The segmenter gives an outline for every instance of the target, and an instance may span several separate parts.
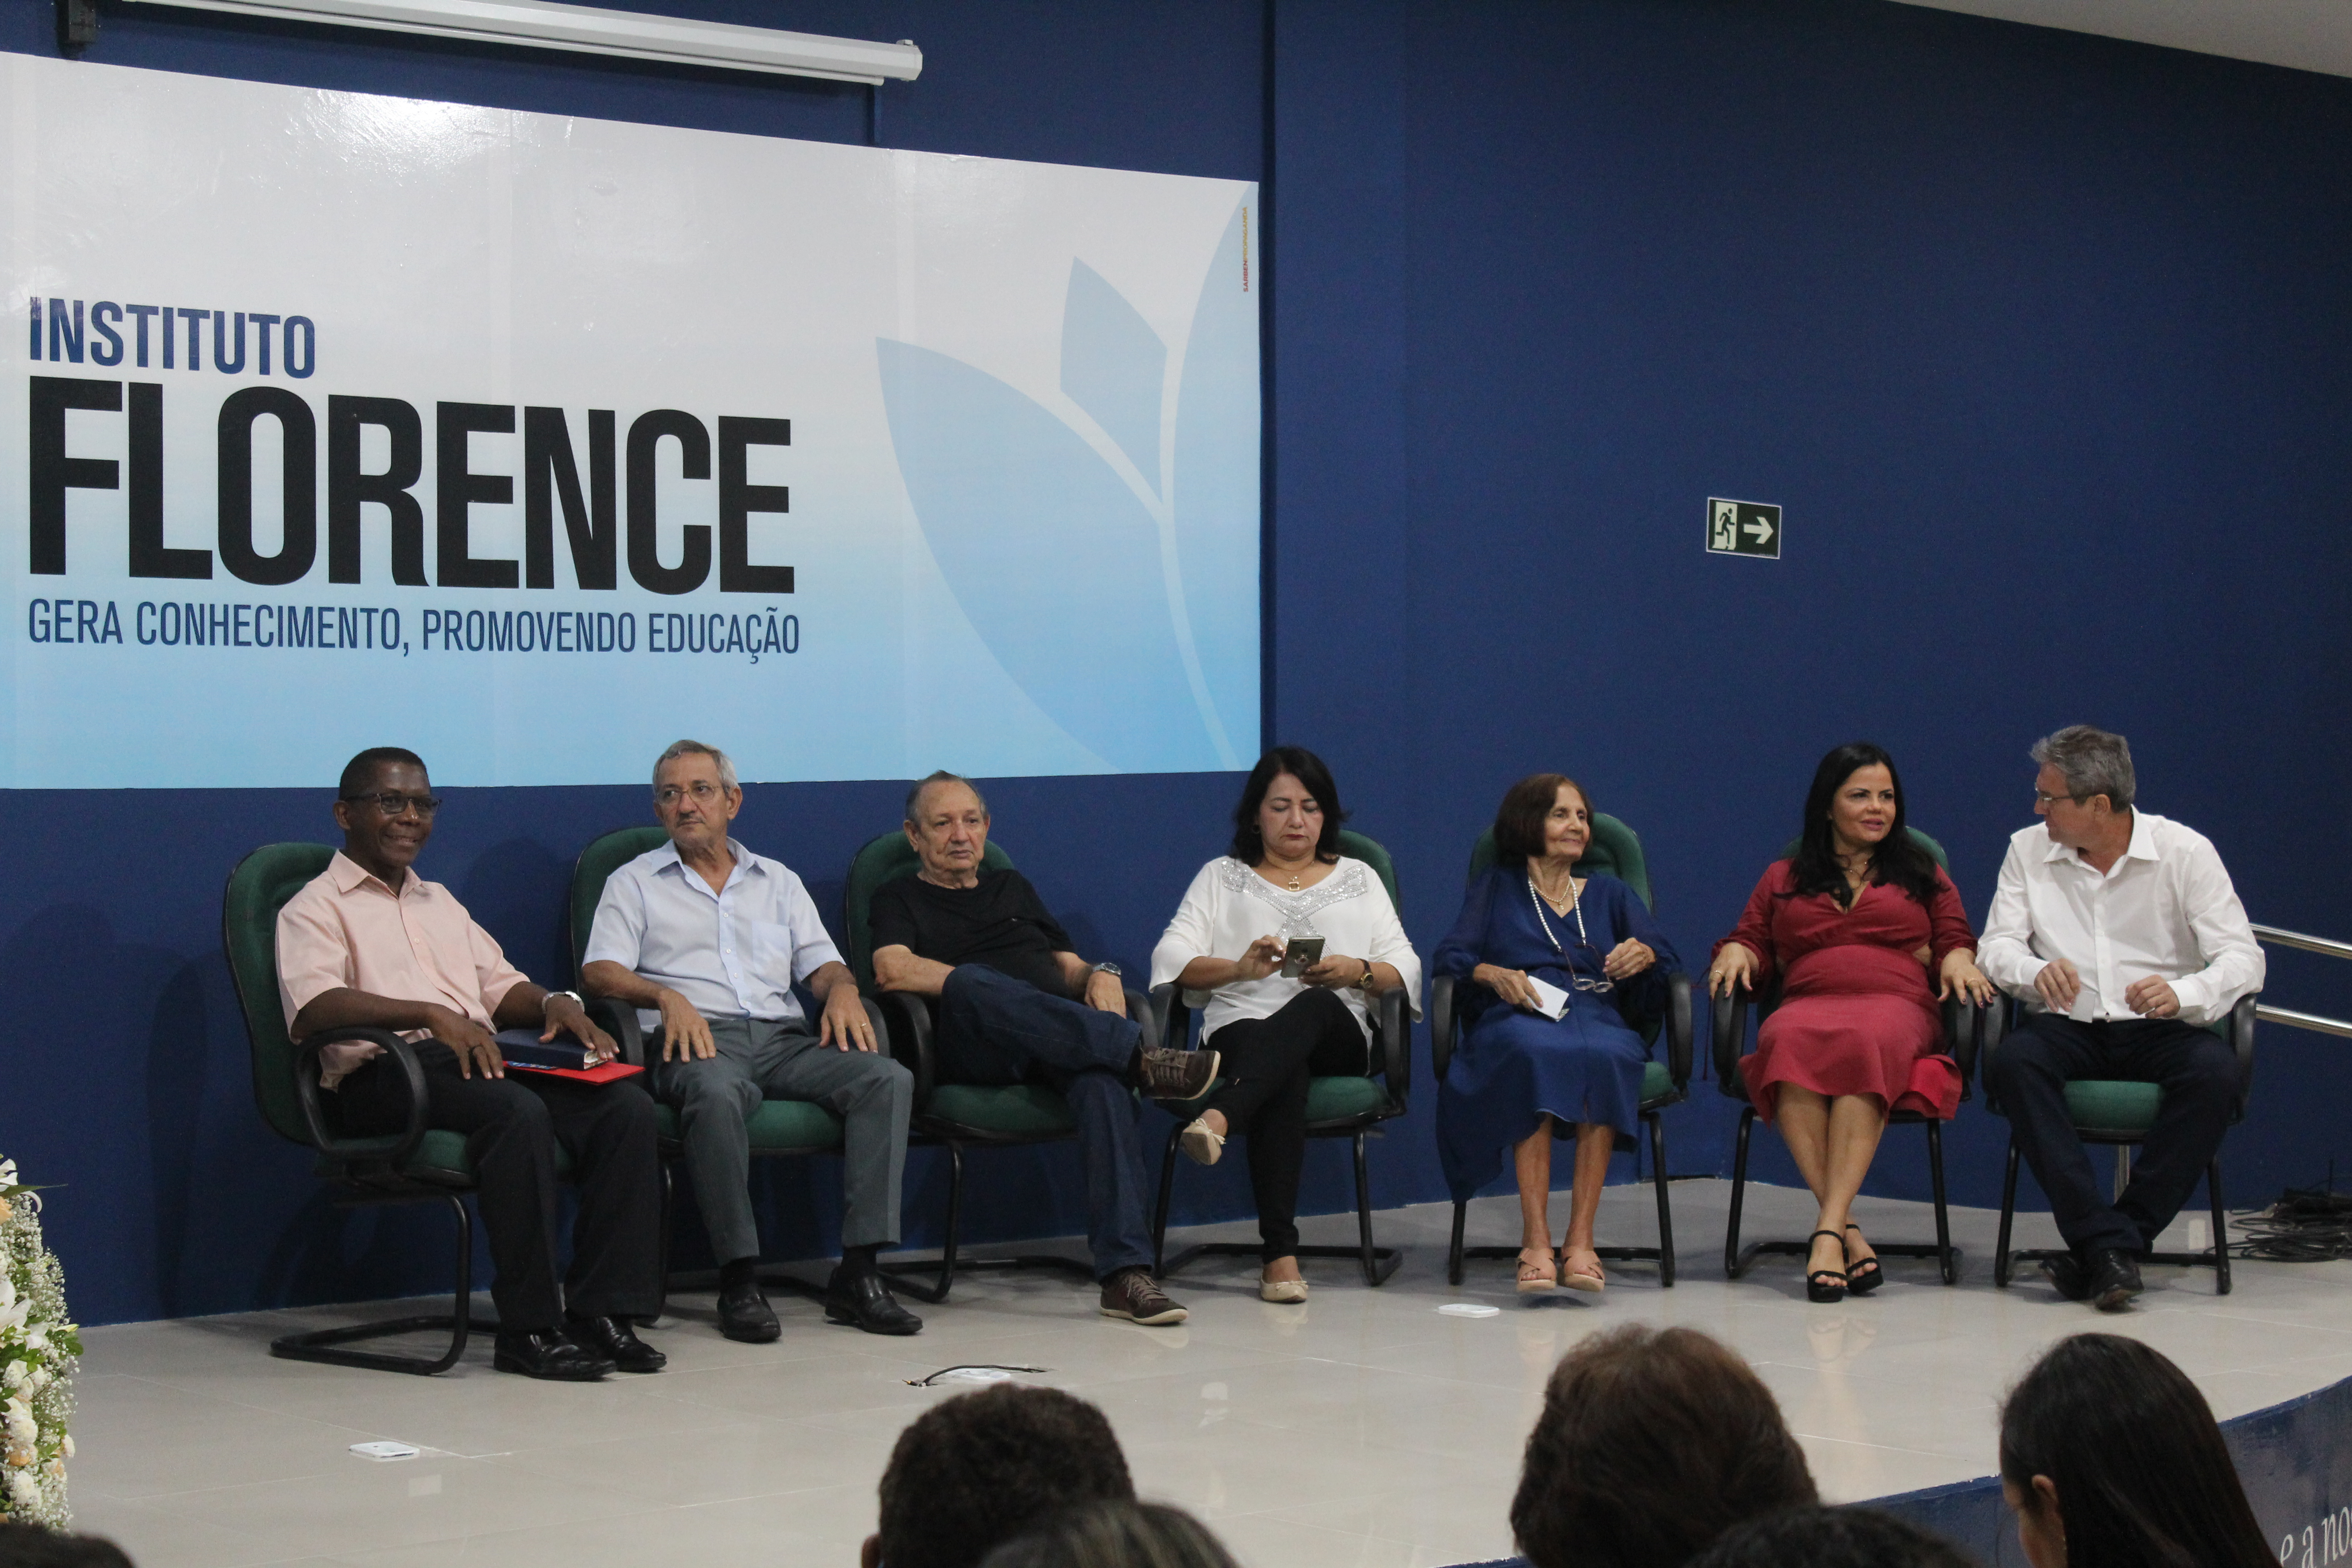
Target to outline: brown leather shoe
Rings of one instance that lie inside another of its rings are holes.
[[[1185,1321],[1189,1311],[1166,1295],[1145,1268],[1132,1266],[1116,1272],[1102,1283],[1099,1310],[1103,1316],[1129,1321],[1147,1326],[1170,1326]]]

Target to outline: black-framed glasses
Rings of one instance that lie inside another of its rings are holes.
[[[385,817],[395,818],[413,809],[420,817],[431,819],[443,803],[440,797],[420,795],[408,795],[398,792],[380,793],[341,796],[346,802],[364,802],[373,805]]]

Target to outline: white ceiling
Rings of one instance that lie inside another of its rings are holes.
[[[2158,45],[2203,53],[2343,76],[2352,76],[2352,0],[1898,0],[1903,3]]]

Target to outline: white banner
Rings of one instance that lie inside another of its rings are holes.
[[[1245,766],[1258,744],[1259,393],[1255,187],[1249,184],[779,141],[181,76],[8,55],[5,241],[19,374],[0,379],[0,542],[15,611],[0,639],[0,784],[136,787],[319,785],[365,745],[409,745],[449,784],[639,783],[661,745],[687,734],[722,745],[758,781],[1207,769]]]

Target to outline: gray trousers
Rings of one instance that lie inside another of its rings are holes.
[[[912,1075],[886,1054],[822,1047],[804,1021],[709,1018],[717,1055],[711,1058],[662,1061],[652,1047],[654,1093],[679,1111],[686,1158],[717,1259],[722,1263],[759,1256],[760,1243],[748,1189],[750,1150],[746,1121],[766,1098],[808,1100],[822,1105],[845,1121],[845,1247],[887,1246],[898,1240],[902,1179],[912,1098]]]

